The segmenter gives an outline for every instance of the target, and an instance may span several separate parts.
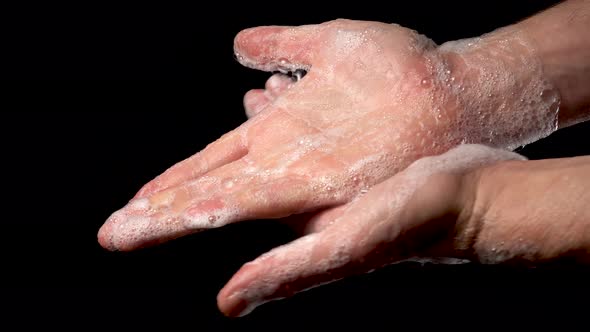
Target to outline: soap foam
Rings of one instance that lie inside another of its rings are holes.
[[[447,84],[458,96],[456,103],[465,111],[460,113],[453,126],[456,133],[461,133],[467,143],[483,143],[491,146],[512,149],[525,145],[547,136],[558,129],[558,115],[560,103],[560,97],[556,89],[544,77],[542,65],[536,53],[535,47],[521,34],[508,28],[504,28],[477,38],[448,42],[440,46],[441,52],[457,56],[458,62],[463,62],[467,75]],[[462,94],[467,86],[468,93]],[[446,76],[443,80],[448,82]]]

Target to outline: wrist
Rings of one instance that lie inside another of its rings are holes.
[[[465,241],[455,243],[459,249],[471,250],[477,260],[488,263],[497,263],[511,260],[544,261],[567,257],[578,259],[586,263],[590,261],[590,217],[586,206],[590,200],[590,196],[585,189],[590,182],[586,175],[590,169],[590,159],[586,157],[522,161],[513,160],[500,162],[479,168],[466,175],[470,181],[466,197],[470,197],[473,201],[468,201],[464,198],[463,210],[467,210],[462,225],[456,238]]]
[[[558,91],[545,76],[542,64],[533,45],[520,30],[511,25],[480,37],[444,43],[439,47],[438,52],[447,66],[447,72],[453,73],[452,81],[448,85],[456,97],[455,103],[465,124],[463,130],[472,140],[468,143],[481,143],[498,147],[512,149],[533,142],[550,134],[558,128],[558,113],[561,99]]]

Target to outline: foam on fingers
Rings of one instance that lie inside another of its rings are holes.
[[[186,182],[193,180],[204,175],[209,172],[238,160],[243,157],[248,153],[246,131],[243,126],[225,134],[215,141],[206,146],[203,150],[188,158],[172,166],[163,173],[142,187],[134,198],[139,198],[146,197],[180,184]]]
[[[234,41],[234,51],[237,60],[244,66],[265,71],[294,71],[297,69],[309,69],[313,61],[315,45],[317,34],[319,30],[318,26],[285,27],[278,26],[268,26],[246,29],[240,32],[236,37]]]

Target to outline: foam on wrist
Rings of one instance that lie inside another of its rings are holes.
[[[457,131],[465,135],[467,143],[482,143],[496,147],[513,149],[533,142],[549,135],[559,128],[558,115],[561,100],[558,90],[546,79],[541,62],[534,46],[523,33],[510,27],[506,27],[480,37],[444,43],[439,49],[448,67],[458,73],[448,85],[456,99],[443,101],[453,103],[460,110],[457,114]]]

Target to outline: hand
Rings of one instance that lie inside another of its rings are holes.
[[[440,84],[429,63],[437,60],[435,44],[407,29],[386,24],[368,22],[334,21],[322,25],[293,28],[269,27],[243,31],[236,37],[235,48],[241,62],[245,65],[271,71],[281,68],[306,68],[310,71],[302,80],[272,101],[261,113],[192,157],[176,165],[145,186],[128,206],[112,216],[99,232],[99,242],[108,249],[129,250],[240,220],[260,218],[277,218],[299,213],[340,206],[377,183],[404,168],[410,162],[425,154],[437,153],[457,143],[458,138],[442,140],[452,117],[432,111],[437,107],[433,91]],[[256,94],[255,90],[246,96],[246,106]],[[428,81],[428,89],[422,83],[423,79]]]
[[[334,220],[334,224],[322,230],[275,249],[241,268],[218,295],[219,307],[228,315],[243,315],[265,302],[290,296],[297,292],[354,274],[371,271],[379,267],[410,257],[451,257],[488,263],[513,262],[537,263],[564,257],[590,262],[590,213],[586,207],[590,200],[589,187],[590,157],[533,161],[527,161],[517,154],[480,145],[463,145],[439,156],[422,158],[403,171],[375,186],[365,195],[350,203]]]
[[[479,42],[472,46],[446,44],[440,48],[423,36],[399,26],[380,23],[338,20],[319,25],[292,28],[266,27],[247,30],[236,36],[235,47],[239,59],[244,65],[268,71],[305,69],[309,73],[293,86],[279,77],[272,78],[268,85],[274,92],[262,96],[260,91],[249,92],[244,101],[248,110],[254,117],[192,157],[176,165],[145,186],[127,206],[113,214],[99,232],[99,241],[106,248],[114,250],[130,250],[237,221],[261,218],[279,218],[306,212],[313,212],[308,218],[299,221],[307,233],[323,234],[325,227],[337,227],[338,216],[347,211],[349,204],[375,185],[389,178],[420,157],[438,154],[460,143],[483,142],[504,147],[514,147],[534,140],[554,130],[555,113],[551,109],[557,100],[552,91],[538,76],[534,65],[522,70],[519,62],[501,52],[481,62],[482,52],[493,48],[494,43]],[[518,117],[507,111],[518,108]],[[495,98],[482,95],[482,91],[490,92]],[[522,106],[533,101],[536,108]]]

